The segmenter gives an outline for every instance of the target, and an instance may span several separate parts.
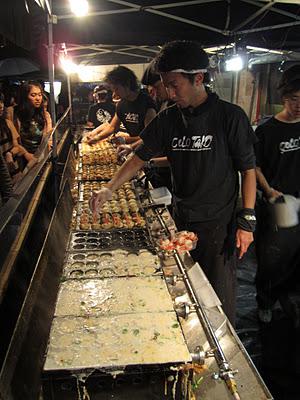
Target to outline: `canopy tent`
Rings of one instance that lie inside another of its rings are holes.
[[[16,44],[31,51],[35,59],[45,64],[46,58],[42,50],[47,43],[47,32],[46,17],[50,12],[53,25],[53,41],[58,49],[60,43],[66,43],[67,47],[78,61],[88,65],[123,63],[148,62],[155,54],[159,45],[174,39],[192,39],[200,41],[204,47],[225,46],[234,42],[241,47],[246,45],[281,50],[300,50],[300,6],[298,0],[220,0],[160,1],[138,0],[127,1],[119,0],[88,0],[90,7],[88,17],[78,18],[71,14],[68,0],[11,0],[0,17],[0,34]]]
[[[174,39],[191,39],[200,41],[204,47],[219,46],[225,46],[234,42],[240,47],[247,45],[259,47],[283,50],[295,50],[300,49],[300,6],[298,1],[270,1],[243,0],[239,1],[209,0],[179,1],[172,2],[162,1],[136,0],[132,2],[120,0],[109,0],[101,1],[89,0],[90,11],[87,17],[77,18],[71,14],[68,8],[69,3],[65,1],[54,0],[52,13],[57,15],[57,23],[54,27],[54,43],[65,42],[75,58],[86,65],[95,65],[120,63],[144,63],[150,61],[158,50],[157,46]]]

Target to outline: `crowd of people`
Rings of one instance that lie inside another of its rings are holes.
[[[44,136],[48,136],[52,128],[51,116],[47,110],[48,99],[40,83],[36,81],[28,81],[19,86],[19,91],[14,86],[12,91],[5,90],[5,94],[0,92],[0,152],[4,162],[3,168],[7,168],[9,176],[13,183],[17,182],[22,176],[22,172],[26,166],[28,170],[35,165],[37,161],[35,154]]]

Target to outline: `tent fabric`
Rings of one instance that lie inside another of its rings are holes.
[[[53,34],[56,52],[58,53],[60,43],[66,43],[68,48],[72,47],[72,54],[79,62],[83,61],[87,65],[134,63],[146,63],[151,60],[161,45],[172,40],[179,39],[198,40],[204,47],[226,45],[235,42],[237,46],[249,45],[277,49],[300,50],[300,6],[298,1],[243,0],[237,1],[230,0],[167,1],[134,0],[130,1],[118,0],[88,0],[90,7],[90,16],[78,18],[71,14],[68,0],[52,0],[52,14],[56,16],[57,23],[53,23]],[[46,63],[47,29],[47,11],[43,1],[29,0],[10,0],[2,10],[0,17],[0,36],[16,45],[31,52],[33,59]],[[99,44],[108,47],[109,51],[97,48]],[[148,46],[137,50],[135,46]],[[0,53],[0,59],[5,57]],[[17,53],[12,56],[22,56]]]

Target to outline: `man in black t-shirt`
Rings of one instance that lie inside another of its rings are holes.
[[[241,258],[252,241],[255,222],[254,206],[256,191],[255,162],[253,145],[255,137],[244,112],[237,106],[222,101],[214,94],[207,93],[203,84],[209,59],[199,43],[187,41],[175,41],[164,46],[156,59],[156,65],[171,98],[176,104],[160,112],[143,131],[140,136],[143,142],[133,157],[128,160],[105,188],[93,193],[90,203],[92,209],[95,213],[102,204],[112,196],[112,192],[133,176],[149,160],[159,154],[165,154],[170,165],[173,177],[173,194],[175,210],[175,221],[178,228],[193,231],[198,235],[197,247],[191,254],[194,260],[198,261],[222,302],[224,310],[230,320],[234,323],[235,309],[236,270],[233,254],[235,245],[232,233],[233,218],[238,192],[238,171],[241,171],[243,208],[238,219],[238,228],[235,233],[236,243]]]
[[[131,70],[123,66],[119,66],[108,73],[105,79],[114,93],[112,94],[121,98],[116,107],[116,113],[109,125],[103,127],[99,127],[93,130],[88,136],[87,140],[90,144],[106,138],[112,134],[118,132],[121,122],[122,122],[129,136],[125,139],[127,143],[133,143],[139,139],[139,134],[149,122],[153,119],[156,114],[155,105],[153,101],[147,93],[142,92],[139,88],[137,78]]]
[[[300,181],[299,177],[300,165],[300,65],[296,65],[284,72],[278,88],[283,102],[283,110],[257,128],[256,133],[259,140],[255,147],[257,162],[256,168],[258,185],[262,191],[264,199],[259,200],[257,206],[259,213],[258,226],[256,238],[256,247],[258,266],[256,279],[257,299],[259,310],[258,315],[261,321],[267,323],[272,320],[272,308],[276,302],[280,298],[290,290],[298,285],[298,292],[300,287],[300,283],[295,271],[299,269],[300,255],[300,224],[285,228],[275,227],[270,214],[269,200],[274,201],[283,194],[300,197]]]
[[[115,113],[115,105],[111,100],[109,94],[108,88],[103,85],[99,85],[94,88],[93,96],[96,104],[91,105],[88,112],[87,123],[88,126],[97,128],[99,126],[106,123],[110,123]]]

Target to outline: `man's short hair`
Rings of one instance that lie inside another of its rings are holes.
[[[170,72],[176,70],[193,71],[204,70],[209,66],[209,61],[208,57],[206,53],[201,47],[200,43],[193,41],[174,41],[168,43],[164,45],[159,53],[156,58],[155,69],[160,73],[166,72]]]
[[[282,75],[281,79],[277,88],[278,88],[281,97],[288,95],[292,95],[291,94],[300,90],[300,64],[297,64],[284,71]]]
[[[155,59],[151,61],[146,68],[143,74],[141,81],[142,84],[147,86],[150,85],[152,86],[157,82],[161,80],[159,73],[155,71]]]
[[[126,87],[133,91],[137,91],[139,87],[137,78],[133,71],[126,67],[122,66],[118,66],[106,74],[105,81],[109,84],[122,85],[120,86]]]

